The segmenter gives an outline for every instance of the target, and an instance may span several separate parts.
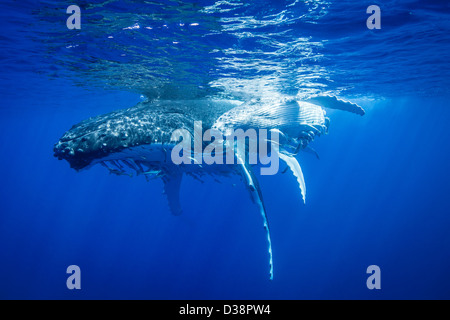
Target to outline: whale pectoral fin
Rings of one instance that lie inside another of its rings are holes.
[[[279,157],[286,163],[293,173],[294,175],[297,179],[301,193],[303,202],[305,203],[306,199],[306,186],[302,170],[301,169],[300,165],[295,157],[286,155],[287,154],[279,153]]]
[[[310,153],[316,156],[317,159],[320,160],[320,157],[317,151],[313,148],[308,145],[309,146],[307,146],[302,150],[308,153]]]
[[[236,152],[236,156],[240,165],[241,171],[251,195],[252,201],[257,204],[260,210],[260,213],[263,219],[264,228],[266,232],[268,244],[269,260],[269,274],[271,281],[273,278],[273,261],[271,240],[269,224],[267,215],[263,199],[261,190],[258,182],[252,170],[250,165],[245,161],[245,154],[241,154],[240,151]]]
[[[356,104],[351,102],[339,99],[336,97],[330,96],[324,95],[326,96],[319,96],[311,98],[306,101],[320,106],[326,108],[342,110],[361,115],[366,114],[363,108]]]
[[[177,216],[182,214],[182,210],[180,202],[180,189],[182,177],[181,173],[175,172],[177,173],[171,173],[163,176],[162,179],[164,183],[164,193],[167,198],[169,207],[172,214]]]

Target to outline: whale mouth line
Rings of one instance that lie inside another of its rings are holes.
[[[57,144],[54,149],[54,156],[60,160],[64,159],[69,162],[70,167],[78,171],[85,169],[88,169],[96,164],[107,161],[127,160],[136,161],[146,160],[151,155],[154,150],[158,149],[158,144],[149,144],[147,145],[141,145],[136,147],[126,148],[125,147],[119,148],[110,153],[102,152],[94,152],[86,153],[81,150],[74,152],[67,152],[67,149],[61,149]],[[167,149],[171,147],[165,144],[164,148],[160,147],[160,149]],[[161,161],[161,159],[157,159],[156,161]]]

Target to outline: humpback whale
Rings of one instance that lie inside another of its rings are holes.
[[[227,137],[238,129],[246,130],[250,128],[265,129],[278,134],[279,138],[271,152],[276,152],[279,158],[285,163],[297,180],[302,200],[306,201],[306,183],[296,155],[302,151],[318,154],[309,146],[315,137],[328,133],[330,121],[325,112],[326,108],[343,110],[364,116],[364,110],[356,104],[330,96],[317,96],[304,101],[298,101],[293,98],[285,98],[269,102],[262,99],[255,99],[246,102],[231,100],[210,99],[198,100],[168,100],[144,101],[131,108],[115,111],[87,119],[75,125],[62,136],[54,147],[54,156],[61,160],[66,160],[72,168],[78,171],[87,169],[98,164],[106,168],[110,173],[118,175],[142,175],[148,180],[155,178],[162,179],[170,210],[174,215],[182,214],[182,208],[179,197],[181,181],[184,174],[201,180],[204,175],[221,176],[240,175],[245,183],[252,199],[259,209],[267,237],[269,260],[269,277],[273,280],[273,265],[271,239],[268,218],[261,190],[252,167],[247,160],[247,149],[236,152],[237,163],[204,165],[198,164],[174,164],[171,158],[171,153],[179,141],[173,139],[173,131],[181,129],[193,132],[195,121],[202,121],[203,130],[212,129]]]

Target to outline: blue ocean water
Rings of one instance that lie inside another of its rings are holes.
[[[2,182],[0,186],[0,299],[450,299],[450,206],[447,193],[450,189],[449,119],[450,73],[450,6],[448,1],[232,1],[15,1],[7,0],[0,2],[0,163]],[[331,120],[330,133],[315,140],[312,145],[320,155],[320,160],[305,152],[299,157],[307,185],[307,204],[303,206],[295,177],[287,173],[259,178],[270,221],[274,259],[274,279],[269,281],[267,247],[260,215],[239,177],[224,178],[218,183],[211,178],[202,183],[190,178],[183,179],[181,200],[185,213],[178,218],[170,214],[160,181],[109,175],[101,166],[77,173],[68,164],[53,157],[52,147],[66,130],[83,119],[114,110],[131,107],[144,99],[196,99],[217,97],[244,101],[257,97],[295,96],[300,100],[314,94],[331,94],[360,104],[367,112],[363,117],[337,110],[326,110]],[[81,269],[81,290],[66,289],[66,267],[77,264]],[[81,30],[68,30],[66,8],[73,3],[81,7]],[[381,8],[381,30],[366,28],[367,6],[374,4]],[[381,290],[368,290],[366,268],[377,264],[381,270]]]

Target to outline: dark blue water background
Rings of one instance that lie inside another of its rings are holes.
[[[67,1],[5,1],[0,3],[0,298],[125,298],[186,299],[450,298],[450,203],[449,99],[450,72],[450,9],[447,1],[251,1],[156,2],[144,1],[77,1],[82,10],[82,30],[67,30]],[[319,93],[333,94],[359,103],[367,110],[364,117],[328,109],[331,120],[330,134],[316,139],[313,144],[321,159],[305,153],[299,156],[307,184],[306,206],[302,204],[296,180],[290,173],[259,178],[271,225],[274,256],[274,281],[269,281],[267,248],[260,215],[239,178],[223,178],[219,184],[211,178],[202,183],[189,178],[183,180],[181,200],[185,212],[180,218],[170,215],[160,181],[110,175],[101,167],[78,173],[53,157],[52,146],[70,126],[91,116],[131,106],[148,97],[166,99],[222,97],[245,100],[256,96],[273,97],[292,95],[300,98]],[[82,270],[82,291],[66,289],[66,267],[76,263]],[[375,3],[382,9],[382,30],[366,29],[366,8]],[[381,290],[366,289],[366,268],[373,264],[381,267]]]

